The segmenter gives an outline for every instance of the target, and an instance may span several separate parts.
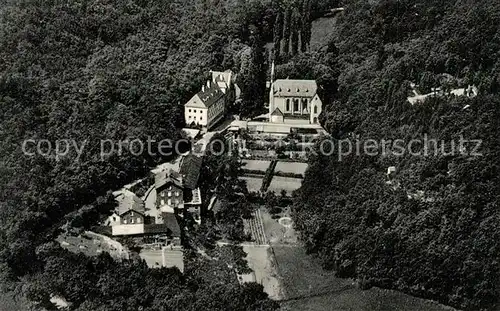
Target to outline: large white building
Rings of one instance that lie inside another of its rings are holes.
[[[322,102],[317,93],[318,87],[316,81],[312,80],[298,80],[282,79],[271,82],[269,101],[269,122],[275,123],[298,124],[318,124],[318,117],[322,110]]]
[[[225,95],[231,90],[233,75],[232,71],[228,70],[223,72],[211,71],[212,79],[202,86],[201,91],[192,97],[185,105],[185,121],[188,126],[192,124],[199,125],[208,129],[211,128],[225,116]]]

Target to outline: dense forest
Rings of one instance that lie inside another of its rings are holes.
[[[364,154],[345,156],[339,160],[338,154],[313,156],[302,187],[295,198],[294,218],[308,252],[322,259],[325,268],[335,269],[340,276],[357,278],[363,287],[378,286],[395,289],[464,309],[494,309],[500,298],[500,127],[500,4],[494,0],[475,1],[467,0],[392,0],[370,1],[359,0],[346,2],[344,11],[338,18],[334,39],[329,48],[336,60],[329,59],[338,78],[337,84],[320,120],[336,144],[348,138],[353,143],[359,142],[403,139],[407,144],[410,140],[427,138],[445,142],[443,151],[425,156],[377,152],[377,156]],[[445,90],[476,85],[480,94],[474,98],[442,95],[412,106],[406,99],[412,94],[412,82],[423,94],[438,86]],[[467,145],[460,152],[450,153],[453,141],[458,142],[461,138],[482,140],[479,156],[471,155],[473,144]],[[424,151],[425,145],[413,145],[414,151]],[[291,60],[294,65],[304,61],[301,56]],[[396,171],[387,177],[388,168],[393,166]]]
[[[140,153],[131,145],[125,145],[124,152],[102,156],[100,141],[112,140],[116,151],[121,143],[138,139],[143,142],[182,138],[178,128],[183,127],[183,105],[209,77],[209,70],[231,69],[238,74],[245,98],[249,99],[253,81],[249,76],[265,74],[263,39],[261,21],[265,21],[266,7],[262,1],[209,1],[205,0],[125,1],[90,0],[78,1],[29,1],[3,1],[0,10],[0,199],[1,226],[0,257],[2,288],[17,288],[31,300],[50,309],[50,295],[59,295],[70,301],[74,310],[147,310],[170,309],[200,310],[206,307],[219,310],[271,310],[277,307],[267,299],[260,286],[240,286],[234,273],[223,260],[217,267],[205,264],[195,269],[188,268],[184,276],[173,270],[149,271],[141,264],[130,262],[115,263],[107,256],[92,258],[70,254],[51,242],[60,226],[73,219],[77,211],[88,211],[94,215],[110,210],[109,192],[145,175],[150,168],[172,157],[159,153],[154,142],[150,151]],[[63,139],[75,144],[65,156],[57,155],[54,149],[55,143]],[[39,152],[35,152],[35,144],[29,144],[28,155],[23,152],[24,141],[29,139],[36,143],[42,141]],[[213,278],[214,273],[219,273],[223,279]]]

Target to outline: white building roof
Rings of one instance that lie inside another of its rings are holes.
[[[278,79],[273,84],[273,92],[275,97],[307,97],[311,98],[316,95],[318,86],[315,80],[298,80],[282,79]]]

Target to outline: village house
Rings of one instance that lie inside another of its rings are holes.
[[[166,214],[162,215],[162,222],[157,222],[155,218],[148,214],[144,201],[139,198],[132,192],[128,190],[124,190],[119,192],[115,198],[118,204],[113,213],[105,221],[104,225],[110,227],[112,236],[123,236],[156,237],[165,236],[164,240],[178,241],[174,244],[180,244],[180,228],[176,219],[175,214]]]
[[[168,168],[155,174],[156,206],[163,213],[178,213],[183,216],[189,213],[199,224],[201,221],[201,197],[200,190],[197,186],[199,178],[202,162],[202,158],[191,154],[183,157],[179,165],[178,171]]]

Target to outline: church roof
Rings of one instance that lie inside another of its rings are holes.
[[[312,98],[316,95],[318,86],[315,80],[298,80],[282,79],[278,79],[273,84],[273,88],[274,96],[279,97],[308,97]]]

